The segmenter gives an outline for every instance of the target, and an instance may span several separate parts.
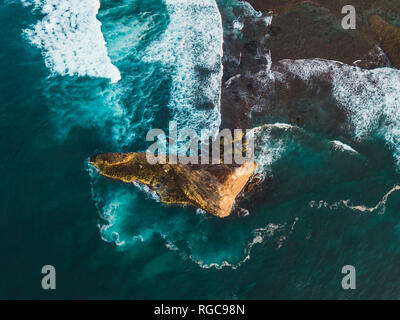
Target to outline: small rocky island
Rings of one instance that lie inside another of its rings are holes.
[[[228,165],[220,164],[198,165],[190,164],[186,165],[169,163],[163,164],[149,164],[146,157],[146,153],[108,153],[90,157],[90,163],[97,168],[103,176],[128,183],[137,182],[147,186],[160,197],[161,201],[168,204],[175,204],[192,205],[220,218],[229,216],[235,200],[252,177],[257,167],[256,163],[250,160],[240,165]]]

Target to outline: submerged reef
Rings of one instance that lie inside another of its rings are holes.
[[[175,204],[192,205],[220,218],[229,216],[235,200],[252,177],[257,167],[256,163],[252,161],[246,161],[242,165],[204,164],[195,165],[190,163],[186,165],[169,163],[152,165],[147,160],[146,153],[107,153],[91,157],[89,162],[96,167],[102,175],[128,183],[137,182],[148,187],[159,196],[161,201],[168,204]]]

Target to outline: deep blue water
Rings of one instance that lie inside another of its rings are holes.
[[[302,139],[287,139],[282,157],[270,166],[274,177],[268,188],[253,201],[245,203],[251,215],[244,217],[235,216],[222,220],[199,213],[195,209],[162,205],[140,188],[108,181],[89,168],[87,160],[90,155],[112,151],[143,151],[145,133],[151,128],[167,128],[169,120],[211,130],[218,128],[218,88],[210,91],[198,88],[197,63],[206,69],[208,87],[217,84],[221,74],[218,20],[201,25],[199,19],[217,19],[218,12],[211,1],[203,1],[203,10],[182,11],[161,1],[102,1],[97,19],[102,22],[100,36],[93,25],[77,34],[77,42],[58,43],[64,33],[75,29],[60,31],[56,25],[50,33],[41,33],[45,13],[16,1],[2,1],[0,5],[1,30],[0,71],[0,127],[1,173],[0,298],[34,298],[227,299],[394,298],[399,298],[400,232],[399,215],[400,197],[398,192],[390,193],[383,211],[361,212],[339,201],[350,199],[352,204],[373,207],[399,182],[393,149],[381,138],[375,137],[353,144],[359,155],[333,151],[324,147],[324,138],[314,134]],[[57,290],[48,292],[41,288],[41,267],[46,264],[55,265],[57,272]],[[357,291],[344,291],[341,287],[343,265],[355,265],[357,272]],[[205,48],[196,25],[213,35],[211,48]],[[70,20],[94,23],[78,13],[94,11],[80,6]],[[81,66],[73,53],[88,53]],[[199,51],[210,50],[203,60],[193,58]],[[190,55],[180,46],[181,42],[189,45]],[[234,5],[231,1],[219,1],[220,6]],[[61,6],[62,0],[49,2]],[[51,18],[60,19],[56,11]]]

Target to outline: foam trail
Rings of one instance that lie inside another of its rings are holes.
[[[395,192],[400,191],[400,185],[395,185],[391,190],[384,195],[381,201],[379,201],[377,205],[373,207],[368,207],[364,205],[352,205],[350,200],[341,200],[331,205],[324,201],[318,201],[320,202],[312,201],[309,203],[310,207],[319,209],[324,208],[328,208],[332,210],[336,210],[343,207],[362,213],[370,213],[385,214],[386,206],[389,196]]]
[[[170,23],[160,40],[153,43],[145,56],[149,62],[157,61],[169,70],[173,69],[172,76],[172,89],[169,107],[173,112],[173,120],[177,121],[179,128],[188,127],[199,133],[201,129],[207,129],[209,134],[215,136],[218,131],[220,123],[220,114],[219,110],[221,94],[223,44],[223,34],[222,19],[217,5],[214,0],[164,0],[170,17]]]
[[[203,260],[199,260],[193,257],[193,255],[187,256],[183,253],[179,254],[185,259],[188,259],[194,262],[199,266],[204,269],[215,269],[220,270],[227,267],[235,270],[242,266],[243,264],[251,259],[251,253],[254,246],[260,244],[264,242],[266,237],[270,238],[274,237],[276,231],[284,231],[285,225],[280,225],[269,223],[266,227],[260,228],[253,230],[252,235],[253,237],[251,241],[249,241],[244,249],[244,258],[235,264],[225,260],[219,263],[212,263],[206,264]],[[282,242],[287,239],[285,236],[281,236],[278,243],[278,248],[282,247]],[[168,243],[167,248],[174,251],[179,249],[175,246]]]
[[[30,28],[23,31],[24,34],[31,43],[41,49],[44,57],[46,66],[50,69],[53,74],[98,77],[109,78],[113,84],[122,79],[118,68],[112,64],[111,60],[108,55],[106,44],[101,29],[101,23],[96,17],[100,7],[100,0],[22,0],[23,5],[28,6],[33,6],[35,10],[40,10],[41,13],[45,15],[43,19]]]
[[[243,251],[244,251],[244,256],[241,260],[236,263],[232,263],[225,260],[220,263],[213,263],[207,264],[201,260],[197,260],[192,256],[188,257],[181,253],[181,255],[183,258],[191,260],[197,264],[204,269],[215,269],[220,270],[227,267],[235,270],[241,267],[245,263],[251,259],[251,255],[254,247],[263,243],[268,239],[274,242],[278,250],[283,247],[284,243],[288,238],[294,231],[296,225],[300,218],[296,217],[291,225],[289,231],[287,224],[278,224],[270,223],[263,227],[257,228],[252,231],[252,238],[247,244]],[[166,247],[172,250],[176,250],[178,249],[170,244]]]

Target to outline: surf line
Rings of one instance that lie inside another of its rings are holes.
[[[373,213],[377,212],[378,215],[385,213],[387,203],[389,196],[395,192],[400,191],[400,185],[395,185],[390,191],[385,194],[381,200],[377,204],[375,207],[368,207],[364,205],[352,205],[350,200],[341,200],[330,205],[326,202],[321,200],[320,202],[312,201],[309,204],[310,207],[319,209],[323,208],[328,208],[332,210],[336,210],[342,206],[351,210],[356,211],[363,213]]]

